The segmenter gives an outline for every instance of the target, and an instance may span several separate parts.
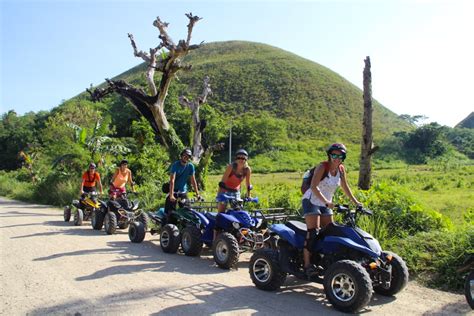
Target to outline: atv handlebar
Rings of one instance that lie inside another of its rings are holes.
[[[341,205],[337,204],[334,208],[335,212],[342,213],[349,213],[354,212],[354,211],[350,209],[348,205]],[[365,208],[364,209],[362,205],[358,205],[355,209],[355,213],[362,213],[368,215],[373,215],[373,211],[370,210]]]
[[[217,202],[241,202],[248,203],[246,202],[258,203],[259,201],[258,197],[253,198],[249,197],[243,198],[245,199],[237,198],[234,196],[224,194],[220,194],[217,198]]]

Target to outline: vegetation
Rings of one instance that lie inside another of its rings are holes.
[[[466,257],[473,254],[474,196],[474,167],[472,163],[474,148],[474,130],[466,128],[450,128],[433,123],[418,127],[414,124],[419,117],[399,117],[374,102],[374,137],[380,149],[374,156],[373,185],[369,191],[356,190],[362,114],[361,91],[329,69],[284,51],[266,45],[243,42],[210,43],[188,55],[188,61],[195,66],[191,72],[183,73],[171,85],[165,105],[169,122],[185,145],[191,145],[190,110],[177,103],[179,94],[198,95],[204,75],[209,75],[214,93],[207,104],[202,105],[200,115],[207,124],[203,138],[205,147],[221,141],[227,143],[231,125],[233,149],[244,147],[250,152],[255,195],[260,197],[260,208],[283,207],[297,217],[300,213],[301,196],[299,189],[303,172],[326,158],[324,150],[329,143],[340,141],[348,145],[349,157],[345,163],[351,184],[359,200],[375,211],[375,216],[361,218],[360,225],[379,239],[384,247],[394,250],[406,258],[412,274],[427,284],[448,289],[459,289],[462,277],[455,271]],[[0,195],[22,200],[62,206],[77,197],[81,175],[90,161],[96,162],[106,188],[117,163],[123,158],[128,158],[144,208],[152,211],[163,204],[162,183],[166,181],[170,158],[147,121],[143,118],[120,96],[110,94],[99,103],[92,103],[84,93],[47,112],[29,113],[19,117],[13,110],[4,114],[0,121]],[[228,154],[226,150],[214,156],[209,171],[205,196],[208,201],[214,199],[219,179],[228,160]],[[116,77],[144,87],[143,64]],[[337,203],[345,201],[340,192],[336,196]],[[445,240],[452,248],[445,247],[441,240]]]

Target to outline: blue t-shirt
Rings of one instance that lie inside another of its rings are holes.
[[[170,174],[176,173],[175,177],[174,192],[187,192],[187,185],[189,177],[190,176],[195,174],[195,168],[193,164],[188,162],[186,165],[182,165],[180,159],[172,164],[170,170]]]

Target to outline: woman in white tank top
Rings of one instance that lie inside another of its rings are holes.
[[[328,161],[320,164],[315,170],[311,182],[311,187],[303,194],[302,203],[307,229],[307,234],[305,242],[304,257],[304,265],[306,273],[309,277],[315,272],[313,267],[310,264],[310,251],[319,231],[320,227],[324,227],[333,221],[333,214],[332,209],[334,206],[332,199],[337,188],[341,186],[344,192],[354,204],[360,205],[361,204],[354,196],[348,184],[345,171],[342,163],[346,157],[347,150],[343,144],[335,143],[330,146],[327,151]]]

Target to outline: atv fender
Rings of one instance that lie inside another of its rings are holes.
[[[229,230],[231,227],[232,229],[232,223],[235,222],[240,222],[235,216],[228,214],[223,213],[219,213],[216,217],[216,226],[224,229],[225,230]]]
[[[337,250],[341,245],[364,253],[375,259],[381,257],[381,252],[376,252],[366,247],[356,243],[349,238],[332,236],[326,236],[323,241],[317,244],[318,248],[322,248],[323,252],[333,252]]]
[[[193,210],[193,214],[198,218],[199,218],[199,220],[202,226],[206,227],[209,223],[209,219],[204,215],[198,212],[194,211]]]
[[[283,239],[290,243],[293,247],[300,249],[302,249],[304,245],[304,237],[296,234],[292,229],[283,224],[275,224],[271,226],[270,230],[275,233]]]

